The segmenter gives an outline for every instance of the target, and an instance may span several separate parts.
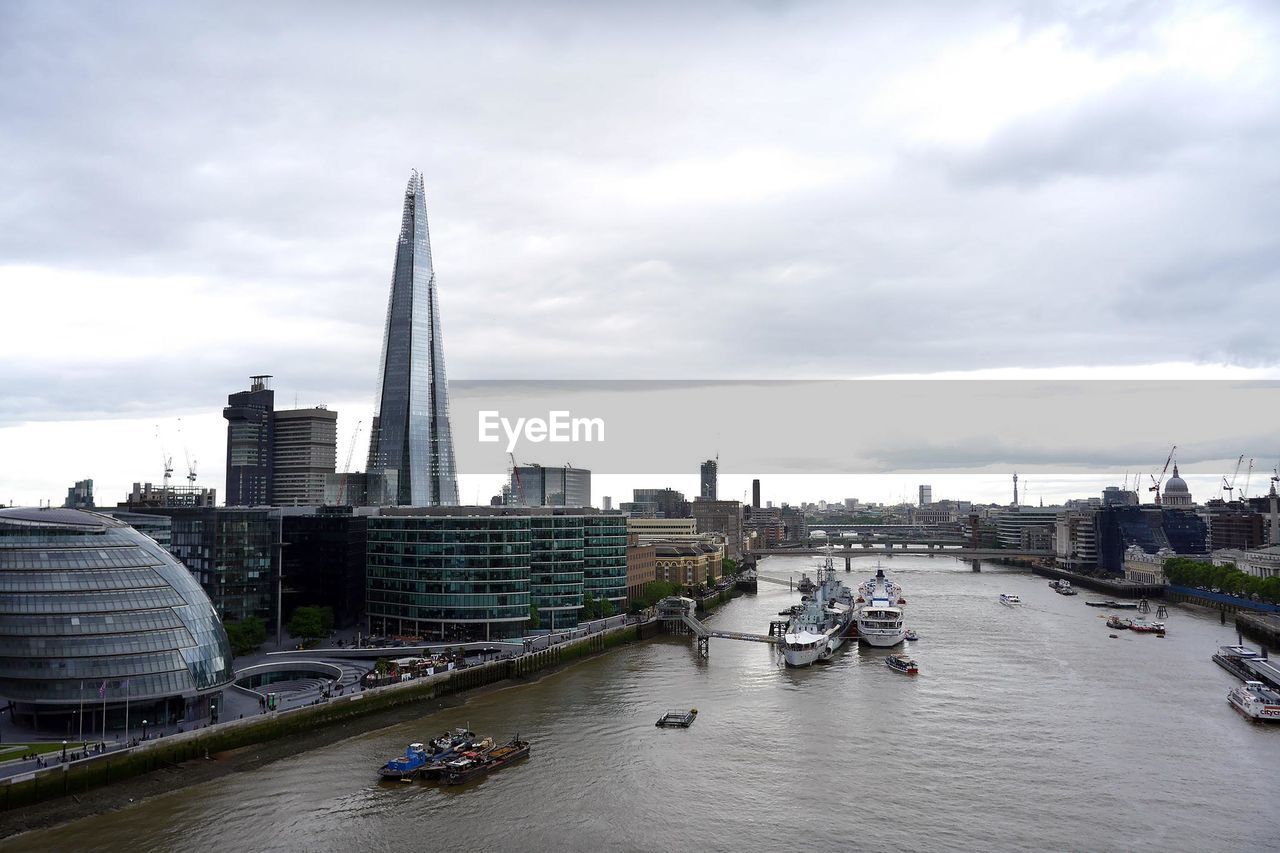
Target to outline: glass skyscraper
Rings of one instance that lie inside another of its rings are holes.
[[[423,179],[415,169],[406,188],[382,350],[377,405],[373,421],[368,469],[395,469],[398,477],[398,504],[413,506],[457,505],[458,495],[438,304],[428,228]]]

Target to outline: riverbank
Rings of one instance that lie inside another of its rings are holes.
[[[0,786],[0,838],[52,826],[84,816],[114,810],[149,797],[245,771],[319,747],[465,703],[468,698],[536,681],[571,664],[642,639],[641,626],[632,625],[595,634],[525,655],[366,691],[326,703],[244,720],[238,720],[145,743],[135,749],[49,768]]]

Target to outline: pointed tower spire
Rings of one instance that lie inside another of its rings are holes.
[[[416,506],[456,505],[458,498],[436,284],[428,229],[423,176],[414,168],[405,191],[401,226],[396,250],[380,366],[378,395],[370,441],[369,470],[396,470],[398,504]]]

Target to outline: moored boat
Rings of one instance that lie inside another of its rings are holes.
[[[876,574],[862,585],[859,590],[857,616],[857,626],[859,641],[873,647],[888,648],[896,646],[905,639],[904,616],[903,607],[907,604],[900,587],[886,577],[883,568],[877,565]]]
[[[1016,594],[1002,593],[999,600],[1003,604],[1007,606],[1014,606],[1022,604],[1020,597]]]
[[[907,641],[917,641],[919,638],[917,632],[912,629],[907,629],[904,634],[904,639]]]
[[[483,776],[529,755],[530,751],[530,743],[520,739],[518,735],[506,744],[496,747],[477,755],[467,755],[448,763],[442,777],[443,783],[447,785],[459,785]]]
[[[691,709],[682,709],[668,710],[658,720],[655,725],[658,727],[669,727],[688,728],[692,725],[696,718],[698,713],[697,708]]]
[[[829,552],[817,574],[818,580],[811,593],[804,596],[798,610],[793,608],[784,630],[780,647],[786,665],[794,667],[804,667],[819,661],[828,661],[847,639],[853,617],[852,593],[836,575],[832,558]]]
[[[915,660],[904,654],[893,654],[886,657],[885,662],[886,666],[895,671],[909,675],[914,675],[918,674],[918,666]]]
[[[1106,627],[1117,630],[1126,630],[1132,628],[1132,623],[1128,620],[1121,619],[1120,617],[1113,615],[1106,620]]]
[[[410,743],[403,755],[389,761],[379,769],[380,775],[386,779],[408,780],[424,772],[433,764],[454,756],[459,749],[470,748],[476,736],[474,732],[459,728],[452,733],[447,731],[427,744],[421,743]]]
[[[1129,623],[1129,629],[1139,633],[1150,633],[1161,634],[1165,633],[1165,624],[1161,622],[1148,623],[1142,620],[1136,620]]]
[[[1249,680],[1229,691],[1228,696],[1228,703],[1242,714],[1253,721],[1270,722],[1280,722],[1280,693],[1269,688],[1260,681]]]

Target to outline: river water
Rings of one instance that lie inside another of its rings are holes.
[[[981,574],[948,558],[896,557],[884,563],[909,600],[907,624],[922,636],[910,649],[922,671],[914,680],[883,667],[884,651],[845,646],[832,665],[788,671],[767,644],[712,639],[709,661],[699,660],[690,637],[671,637],[629,646],[526,684],[474,697],[462,707],[344,740],[283,761],[2,843],[0,850],[403,851],[408,850],[631,851],[1036,850],[1277,850],[1280,844],[1274,809],[1280,773],[1280,726],[1267,729],[1239,717],[1224,701],[1233,679],[1208,659],[1217,646],[1237,639],[1214,615],[1174,606],[1166,639],[1124,632],[1110,640],[1100,610],[1083,606],[1090,594],[1061,597],[1031,574],[984,564]],[[378,782],[374,769],[412,742],[461,724],[502,739],[517,732],[534,743],[531,758],[462,790]],[[761,582],[759,595],[736,598],[708,620],[721,629],[764,633],[777,612],[799,598],[785,586]],[[658,730],[653,723],[666,707],[698,707],[698,722],[689,730]],[[815,566],[809,558],[769,558],[761,573],[784,578]],[[1019,593],[1026,604],[1017,610],[998,603],[999,592]],[[856,560],[850,582],[863,580],[870,563]]]

